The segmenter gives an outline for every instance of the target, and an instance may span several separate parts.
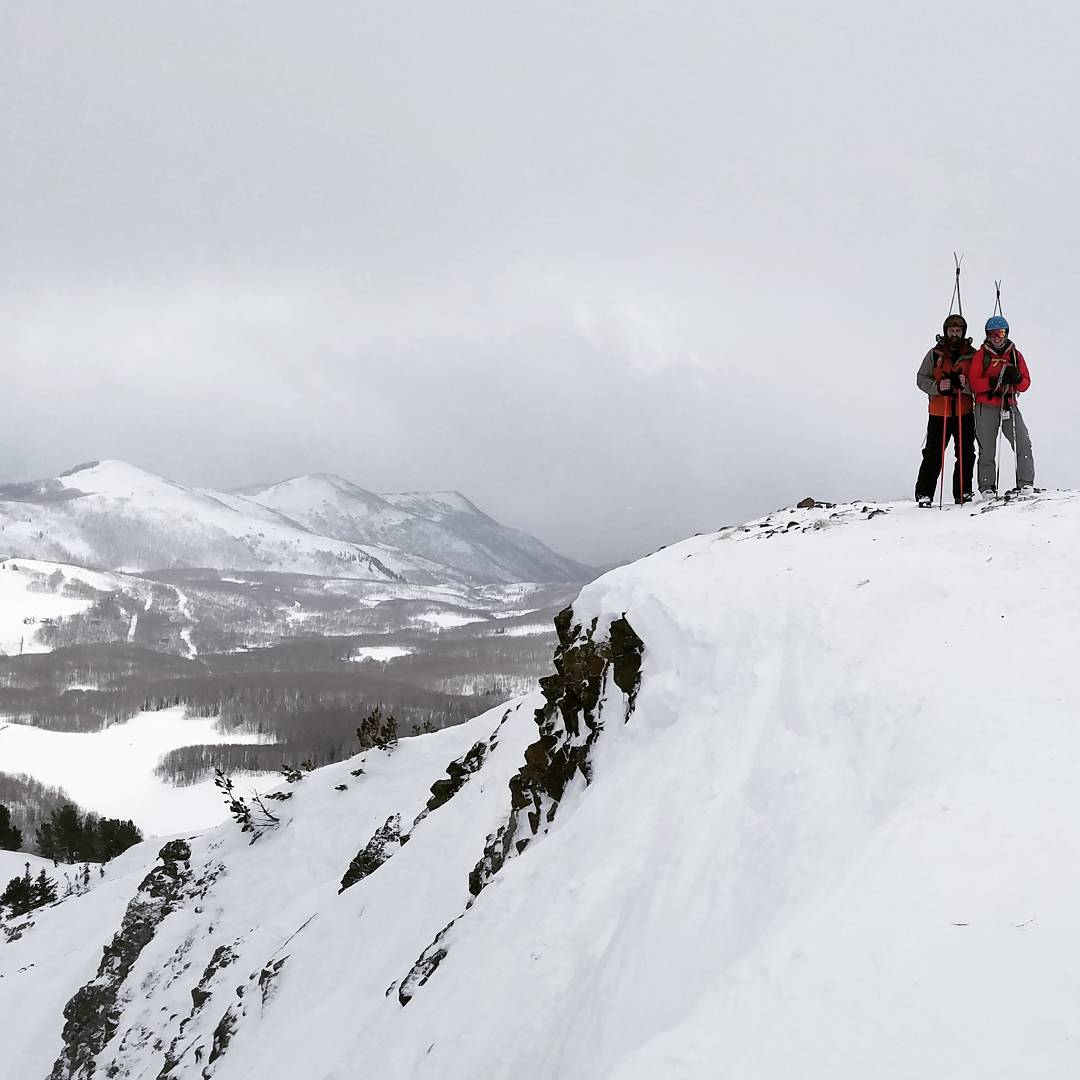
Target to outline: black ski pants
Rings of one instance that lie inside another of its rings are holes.
[[[928,419],[927,434],[915,490],[916,499],[923,496],[934,497],[943,460],[943,445],[952,440],[955,459],[952,483],[953,500],[961,503],[961,490],[969,496],[972,491],[972,479],[976,450],[974,415],[969,413],[959,416],[944,417],[931,414]]]

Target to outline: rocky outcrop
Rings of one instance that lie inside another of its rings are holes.
[[[400,815],[391,815],[369,840],[365,846],[353,859],[340,884],[339,892],[343,892],[375,871],[407,843],[412,833],[429,814],[448,803],[465,785],[470,778],[481,770],[490,753],[497,747],[500,731],[514,710],[507,709],[495,730],[486,742],[476,742],[465,755],[449,763],[446,769],[446,777],[436,781],[430,788],[431,796],[423,809],[414,820],[410,832],[402,833]]]
[[[630,719],[639,687],[644,644],[624,615],[610,622],[605,635],[598,634],[596,619],[585,629],[575,621],[573,608],[566,608],[554,620],[559,642],[554,658],[556,673],[539,681],[546,704],[534,713],[540,737],[525,750],[525,763],[510,781],[510,810],[506,823],[487,839],[483,855],[469,876],[470,906],[509,858],[524,851],[533,838],[548,829],[572,780],[579,775],[587,785],[591,779],[591,751],[607,717],[600,716],[610,681],[623,695],[622,721]],[[427,947],[397,988],[399,1002],[404,1006],[435,971],[449,952],[448,937],[457,920],[453,921]]]
[[[567,786],[579,774],[587,784],[591,778],[590,751],[603,726],[598,710],[609,676],[625,697],[624,721],[630,717],[638,691],[643,643],[624,616],[611,622],[606,637],[597,637],[595,620],[586,630],[574,623],[573,608],[566,608],[554,621],[560,643],[554,656],[555,674],[539,680],[545,703],[535,714],[540,736],[525,752],[525,763],[510,782],[511,810],[506,824],[489,838],[482,858],[470,875],[469,890],[475,898],[513,853],[520,853],[536,834],[552,822]]]
[[[172,1075],[184,1057],[187,1030],[213,996],[213,986],[220,973],[238,961],[240,941],[232,943],[220,946],[215,950],[197,985],[191,989],[192,1007],[188,1016],[181,1022],[177,1034],[171,1041],[165,1053],[164,1063],[156,1080],[164,1080]]]
[[[63,1048],[50,1073],[50,1080],[88,1080],[97,1072],[96,1058],[116,1033],[121,1013],[119,999],[121,988],[142,951],[152,939],[159,925],[181,902],[191,877],[191,849],[185,841],[176,840],[164,845],[158,856],[162,863],[149,873],[128,905],[120,928],[106,947],[96,977],[76,993],[64,1008]]]
[[[471,777],[480,771],[488,757],[498,746],[500,731],[515,710],[507,709],[496,728],[486,742],[476,742],[465,755],[449,763],[446,769],[446,777],[436,781],[430,788],[431,795],[423,810],[414,821],[412,828],[415,829],[430,813],[446,804],[459,793]]]
[[[383,825],[376,831],[362,850],[353,858],[340,884],[339,892],[343,892],[375,871],[399,849],[402,843],[400,814],[393,814],[388,817]]]

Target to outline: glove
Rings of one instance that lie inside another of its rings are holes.
[[[948,376],[938,380],[938,389],[940,393],[945,394],[952,393],[955,388],[953,378]]]
[[[1021,373],[1019,369],[1016,365],[1006,365],[1001,372],[1000,381],[1002,386],[1016,386],[1021,379]]]

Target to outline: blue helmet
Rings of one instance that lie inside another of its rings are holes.
[[[984,330],[987,335],[994,330],[1003,330],[1008,334],[1010,328],[1008,322],[1003,316],[997,315],[991,317],[986,321]]]

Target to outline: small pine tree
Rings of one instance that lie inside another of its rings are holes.
[[[9,809],[6,805],[0,804],[0,849],[17,851],[21,849],[23,842],[23,833],[12,823]]]
[[[47,876],[46,872],[43,867],[32,885],[32,896],[34,909],[57,901],[57,886],[55,881]]]
[[[21,916],[34,908],[35,883],[30,873],[30,865],[26,862],[24,875],[11,879],[0,896],[0,907],[6,906],[13,917]]]
[[[36,878],[31,877],[29,862],[22,876],[11,879],[0,897],[0,907],[8,906],[13,917],[17,917],[37,908],[55,902],[58,898],[56,882],[47,875],[43,867]]]
[[[398,743],[396,718],[391,714],[384,715],[382,705],[377,705],[367,715],[356,730],[357,737],[363,749],[375,748],[390,752]]]

